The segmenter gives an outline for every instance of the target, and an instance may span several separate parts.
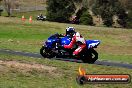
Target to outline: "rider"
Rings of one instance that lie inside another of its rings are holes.
[[[67,49],[72,49],[75,44],[78,46],[73,53],[73,56],[78,56],[79,53],[86,47],[86,43],[84,38],[81,36],[79,32],[75,32],[75,29],[72,27],[67,27],[66,30],[66,35],[71,37],[72,38],[70,43],[71,44],[62,46]]]
[[[40,14],[40,18],[43,18],[43,14],[41,12]]]
[[[66,34],[60,34],[56,33],[57,36],[62,37],[69,36],[71,39],[75,33],[76,33],[74,28],[72,27],[67,27],[66,30]]]

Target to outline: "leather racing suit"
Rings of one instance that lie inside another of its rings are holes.
[[[79,53],[85,48],[86,48],[86,44],[85,39],[81,36],[79,32],[76,32],[73,36],[71,41],[69,45],[64,45],[64,48],[70,49],[73,48],[74,44],[77,44],[78,48],[77,47],[73,53],[73,55],[78,56]]]

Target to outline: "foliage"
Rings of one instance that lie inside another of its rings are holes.
[[[47,3],[48,7],[47,8],[47,18],[49,21],[64,22],[68,22],[70,17],[73,12],[75,7],[74,8],[74,4],[67,0],[48,0]]]
[[[0,7],[0,17],[1,15],[1,14],[3,11],[2,7],[1,9]]]
[[[4,5],[6,12],[7,10],[8,16],[11,16],[11,12],[12,14],[11,9],[12,4],[11,6],[12,1],[10,0],[2,0],[4,1]]]
[[[118,13],[117,12],[118,19],[119,20],[117,20],[120,25],[122,25],[122,27],[126,27],[127,23],[126,20],[127,22],[128,17],[125,10],[124,9],[120,9]]]
[[[1,7],[1,4],[2,0],[0,0],[0,17],[3,10]]]
[[[103,21],[104,25],[109,26],[107,27],[112,26],[113,22],[112,15],[113,17],[112,13],[109,8],[106,8],[101,14],[102,19],[103,17]]]
[[[128,10],[131,9],[132,5],[132,0],[119,0],[123,7]]]
[[[95,3],[92,9],[93,13],[96,15],[100,15],[102,17],[103,21],[106,26],[112,26],[113,22],[113,18],[111,18],[115,15],[117,15],[119,19],[118,22],[118,23],[124,27],[126,26],[126,21],[127,17],[125,9],[122,7],[121,3],[117,0],[95,0]]]
[[[131,0],[127,0],[130,1],[126,4],[128,4],[127,9],[128,7],[127,12],[128,17],[127,20],[127,28],[132,28],[132,4]]]
[[[1,3],[1,2],[4,0],[0,0],[0,5]]]
[[[84,11],[86,12],[83,12],[80,18],[80,23],[86,25],[93,25],[93,19],[91,15],[90,15],[88,11]]]
[[[13,9],[15,9],[19,7],[20,3],[16,0],[3,0],[4,7],[9,17],[10,16],[11,16],[13,12]]]
[[[132,10],[128,13],[127,26],[128,28],[132,28]]]
[[[122,4],[121,6],[121,3],[117,2],[116,2],[113,9],[114,11],[114,15],[117,15],[118,16],[118,20],[117,21],[122,27],[126,27],[127,24],[126,23],[128,17],[125,9]]]
[[[3,0],[0,0],[0,6],[1,4]]]

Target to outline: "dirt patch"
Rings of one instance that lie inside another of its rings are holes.
[[[27,63],[23,63],[16,61],[4,61],[0,60],[0,66],[6,66],[4,67],[14,68],[19,71],[24,72],[30,72],[34,70],[38,71],[39,72],[45,72],[48,73],[46,72],[53,74],[55,71],[56,73],[57,68],[56,67],[48,66],[39,64],[31,63],[33,64]]]
[[[8,72],[8,71],[7,67],[0,65],[0,75],[4,72]]]

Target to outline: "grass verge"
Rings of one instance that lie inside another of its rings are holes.
[[[41,59],[18,56],[14,56],[6,54],[0,54],[0,61],[9,62],[9,61],[11,62],[15,61],[15,62],[23,64],[28,64],[28,65],[24,65],[25,67],[26,68],[22,68],[22,64],[21,66],[14,64],[16,65],[11,64],[13,65],[0,64],[1,69],[0,70],[0,87],[3,88],[131,88],[132,84],[132,83],[126,84],[88,84],[81,86],[76,83],[76,80],[75,80],[78,74],[78,69],[80,65],[84,68],[85,68],[87,73],[90,74],[130,74],[132,77],[132,70],[130,69],[120,68],[108,66],[108,67],[101,66],[97,65],[87,64],[82,64],[73,62],[69,62],[54,60],[45,59]],[[37,64],[44,66],[48,66],[52,68],[54,67],[55,69],[51,71],[46,70],[37,68],[30,68],[30,69],[26,66],[30,65],[32,66],[36,66],[34,65]]]

